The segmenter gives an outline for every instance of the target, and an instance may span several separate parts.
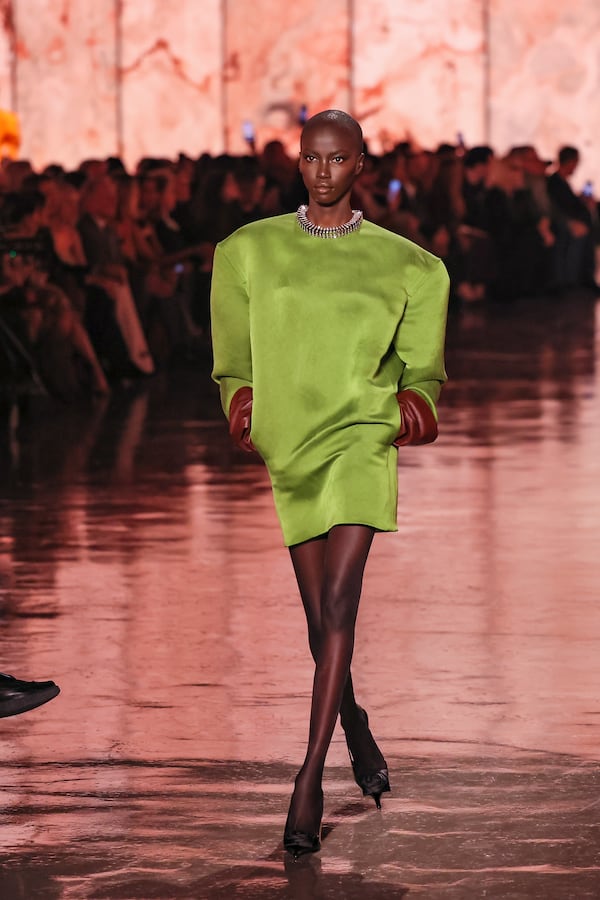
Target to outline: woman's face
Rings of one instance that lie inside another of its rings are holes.
[[[317,124],[304,133],[300,152],[299,169],[310,198],[311,202],[321,206],[333,206],[349,194],[357,176],[362,171],[364,160],[362,149],[357,144],[356,137],[349,130],[332,123]]]
[[[60,218],[63,223],[73,226],[77,224],[79,213],[79,193],[75,188],[70,185],[63,185],[60,202]]]

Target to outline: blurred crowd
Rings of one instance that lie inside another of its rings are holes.
[[[34,384],[64,400],[109,392],[113,383],[147,377],[181,359],[193,359],[208,346],[210,275],[215,244],[240,226],[263,217],[294,211],[306,198],[296,165],[279,142],[271,142],[258,154],[250,143],[248,155],[170,159],[143,158],[132,175],[118,158],[84,161],[75,172],[54,164],[36,173],[27,161],[5,161],[0,172],[0,385],[17,392],[20,384]],[[451,275],[455,303],[507,302],[520,297],[564,295],[576,288],[599,293],[595,277],[595,255],[600,236],[598,203],[589,184],[578,193],[569,184],[580,160],[577,149],[563,146],[554,162],[541,159],[533,146],[516,146],[501,159],[490,148],[443,145],[430,152],[405,141],[380,157],[366,152],[364,171],[357,182],[353,202],[370,220],[412,240],[444,259]]]

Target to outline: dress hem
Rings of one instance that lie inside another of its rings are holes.
[[[328,527],[322,531],[314,532],[293,540],[287,540],[284,534],[284,546],[289,547],[312,540],[323,535],[327,535],[332,528],[338,525],[361,525],[372,528],[377,532],[393,533],[398,531],[397,525],[390,527],[382,527],[372,522],[364,521],[351,521],[343,520],[341,521],[334,521],[328,525]]]

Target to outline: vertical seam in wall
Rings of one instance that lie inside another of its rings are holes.
[[[347,0],[347,7],[348,25],[347,29],[348,51],[348,96],[349,110],[352,115],[356,115],[355,104],[355,87],[354,82],[355,78],[354,63],[354,55],[355,51],[354,40],[354,16],[355,12],[354,5],[354,0]]]
[[[492,114],[491,109],[491,34],[490,11],[490,0],[482,0],[482,21],[484,45],[483,64],[483,119],[484,143],[489,145],[491,142],[491,118]]]
[[[18,60],[17,47],[18,43],[17,36],[17,0],[12,0],[11,8],[12,32],[10,39],[10,102],[12,111],[18,114]]]
[[[220,67],[221,75],[221,119],[223,148],[222,152],[228,153],[229,149],[229,145],[228,136],[229,132],[228,123],[228,116],[227,61],[228,44],[227,39],[227,26],[228,22],[227,9],[227,0],[221,0],[220,8],[221,12],[221,63]]]
[[[122,85],[123,56],[122,35],[122,0],[115,0],[114,14],[115,16],[115,29],[114,33],[115,47],[115,117],[116,139],[116,152],[118,157],[122,158],[124,151],[123,110]]]

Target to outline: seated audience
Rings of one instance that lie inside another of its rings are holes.
[[[133,372],[150,375],[155,368],[141,323],[130,285],[125,259],[114,223],[117,212],[117,188],[112,178],[105,175],[85,183],[82,190],[81,203],[81,216],[78,223],[78,228],[90,272],[87,278],[87,284],[100,289],[111,301],[113,315]],[[106,306],[97,317],[93,301],[89,301],[86,310],[92,331],[100,340],[100,333],[105,334],[106,316]],[[103,340],[103,350],[105,354],[111,352],[110,342]]]
[[[27,374],[54,394],[66,398],[88,391],[107,392],[107,378],[155,372],[155,359],[166,365],[171,359],[194,356],[208,337],[210,276],[215,245],[238,228],[263,217],[293,211],[307,199],[295,159],[289,158],[281,141],[271,141],[259,153],[253,143],[244,157],[202,155],[196,160],[181,153],[176,160],[148,157],[140,160],[132,176],[118,157],[84,160],[75,172],[53,163],[37,174],[28,161],[5,161],[0,169],[0,221],[3,227],[0,291],[0,373]],[[412,240],[444,259],[451,275],[454,299],[465,303],[559,294],[577,287],[600,293],[593,274],[600,227],[597,202],[588,191],[579,196],[569,184],[580,160],[576,147],[561,147],[555,171],[548,177],[548,164],[530,144],[515,145],[503,159],[496,159],[491,147],[441,144],[434,153],[407,139],[395,145],[388,134],[382,156],[366,152],[363,172],[354,185],[353,202],[370,220]]]
[[[593,207],[589,206],[582,197],[576,195],[569,182],[579,163],[579,150],[570,146],[563,146],[559,151],[556,171],[549,176],[547,185],[552,208],[552,220],[556,238],[555,269],[555,281],[558,289],[567,289],[575,287],[585,287],[600,295],[600,288],[595,280],[595,255],[593,225]]]
[[[48,260],[48,271],[49,279],[63,290],[82,319],[84,319],[86,298],[85,277],[88,271],[87,261],[77,226],[79,215],[79,190],[67,182],[62,177],[54,178],[46,177],[39,182],[39,189],[46,198],[43,221],[48,236],[47,241],[49,249]]]
[[[36,374],[40,375],[49,392],[66,399],[73,397],[88,387],[96,393],[108,393],[108,384],[85,327],[64,291],[48,279],[48,245],[40,229],[33,230],[41,209],[39,196],[31,198],[23,195],[14,195],[14,201],[4,205],[5,229],[2,240],[2,261],[0,291],[0,314],[13,339],[13,344],[25,358],[34,360]]]
[[[205,242],[191,243],[193,228],[191,221],[185,233],[173,216],[178,204],[177,191],[177,176],[173,168],[152,169],[142,178],[140,190],[140,220],[148,236],[148,243],[151,248],[151,257],[147,260],[146,289],[149,300],[149,316],[155,328],[160,323],[169,344],[163,346],[161,356],[168,357],[178,348],[190,349],[193,340],[200,335],[192,313],[196,281],[195,277],[197,262],[203,262],[207,254],[212,258],[212,247],[208,247]],[[182,184],[178,190],[182,197]]]
[[[494,160],[488,180],[486,203],[487,229],[494,243],[497,262],[496,274],[491,286],[495,299],[502,301],[535,295],[542,292],[545,285],[545,277],[548,270],[547,250],[540,228],[540,214],[531,191],[525,181],[525,173],[518,159],[510,154],[506,158]]]
[[[494,157],[493,150],[487,146],[476,146],[467,150],[462,159],[463,178],[461,189],[463,214],[462,219],[455,229],[453,251],[449,266],[455,296],[460,300],[467,303],[480,301],[486,298],[497,273],[497,254],[489,228],[488,213],[488,182]]]

